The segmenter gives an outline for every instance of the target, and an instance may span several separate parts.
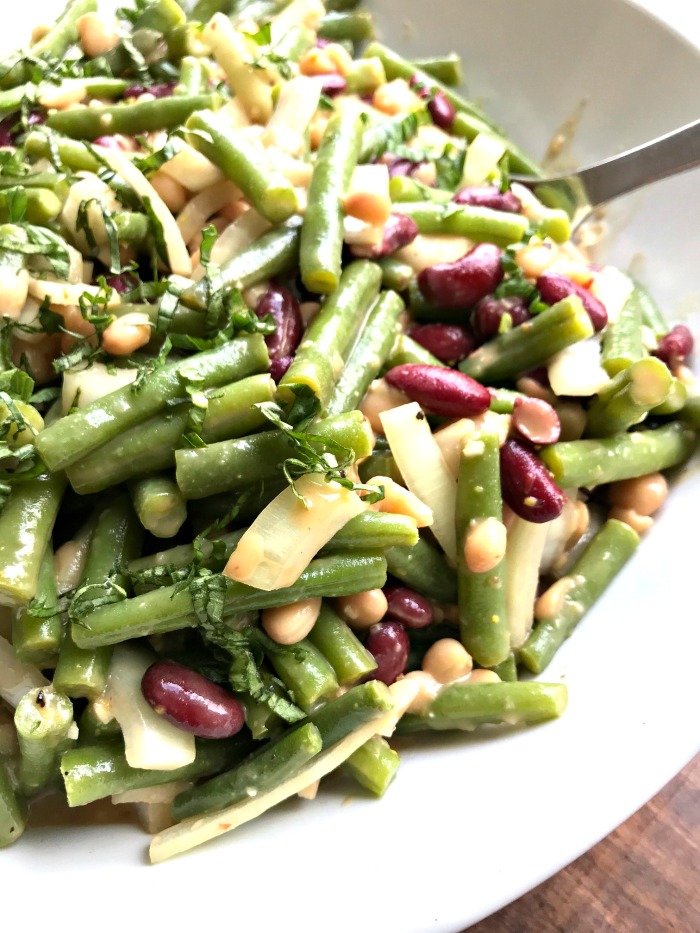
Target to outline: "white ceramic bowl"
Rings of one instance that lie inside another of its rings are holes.
[[[292,801],[217,843],[153,869],[145,866],[146,837],[130,825],[57,827],[33,831],[0,856],[5,921],[13,933],[30,933],[39,917],[57,933],[94,928],[102,933],[158,927],[171,933],[219,928],[256,933],[283,930],[287,933],[453,933],[478,920],[558,870],[614,828],[671,778],[698,750],[697,660],[700,650],[696,588],[700,477],[687,470],[649,538],[541,679],[566,681],[571,704],[561,721],[509,735],[433,737],[407,753],[397,781],[382,802],[346,798],[348,786],[331,782],[315,802]],[[700,56],[691,45],[625,0],[374,0],[382,38],[408,54],[423,55],[454,50],[463,53],[468,89],[533,154],[541,157],[554,130],[584,102],[571,153],[580,162],[621,150],[697,117]],[[685,317],[699,295],[700,184],[697,172],[668,181],[618,203],[610,213],[615,233],[605,258],[627,268],[631,263],[672,318]],[[5,47],[60,3],[38,0],[14,7],[12,21],[4,20]],[[700,14],[684,2],[685,19],[700,44]],[[680,3],[645,0],[645,6],[678,15]]]

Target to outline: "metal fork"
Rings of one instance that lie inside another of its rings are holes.
[[[617,197],[662,179],[688,170],[700,165],[700,119],[615,156],[597,162],[574,173],[539,178],[513,175],[511,179],[532,190],[541,201],[551,207],[563,208],[571,218],[573,231],[598,207]]]

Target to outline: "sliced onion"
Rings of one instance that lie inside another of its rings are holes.
[[[550,359],[547,369],[551,388],[557,396],[588,397],[595,394],[609,382],[610,378],[601,364],[600,343],[596,336],[573,344],[565,348]]]
[[[591,293],[602,302],[606,309],[609,323],[614,323],[618,320],[623,307],[629,298],[634,287],[633,281],[619,269],[611,266],[606,266],[592,273],[593,280],[590,289]]]
[[[70,370],[65,373],[62,388],[62,409],[64,416],[74,404],[79,408],[86,407],[94,401],[107,395],[135,381],[139,371],[135,368],[119,367],[107,367],[104,363],[95,362],[81,369]]]
[[[14,708],[28,691],[37,688],[47,687],[50,683],[36,666],[20,661],[16,656],[13,648],[9,641],[0,636],[0,698]]]
[[[534,616],[534,604],[536,596],[542,558],[548,531],[548,523],[532,523],[515,515],[508,528],[507,543],[506,578],[506,610],[510,631],[512,648],[518,648],[524,643],[532,627]]]

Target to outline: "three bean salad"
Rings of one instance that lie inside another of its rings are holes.
[[[20,840],[38,798],[64,799],[72,809],[105,799],[136,812],[151,833],[150,858],[157,863],[235,828],[295,794],[313,799],[324,776],[342,768],[366,795],[384,795],[400,767],[391,735],[538,723],[564,713],[567,686],[535,680],[637,548],[667,496],[666,471],[687,461],[698,446],[700,395],[688,363],[693,338],[685,325],[670,326],[642,284],[615,267],[594,265],[572,239],[566,204],[546,203],[512,176],[541,176],[539,167],[462,93],[459,56],[409,61],[375,39],[371,15],[351,0],[201,0],[188,12],[175,0],[133,0],[114,17],[98,10],[97,0],[71,0],[55,23],[36,27],[29,43],[0,66],[0,848]]]

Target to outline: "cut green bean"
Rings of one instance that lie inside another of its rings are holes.
[[[77,738],[78,731],[73,719],[73,708],[69,698],[50,687],[34,689],[26,693],[17,706],[14,719],[20,750],[20,760],[19,781],[22,792],[29,796],[38,792],[59,776],[59,764],[61,756]]]
[[[636,298],[640,305],[643,324],[652,330],[652,331],[657,340],[669,332],[670,327],[663,313],[656,302],[644,286],[639,281],[635,280],[635,292]]]
[[[496,337],[481,346],[460,363],[459,370],[486,385],[506,381],[543,364],[553,355],[569,345],[593,336],[593,325],[579,298],[575,296],[570,296],[555,304],[531,320]]]
[[[457,600],[457,579],[455,571],[449,566],[440,552],[424,538],[420,537],[416,545],[410,548],[399,547],[386,549],[385,554],[389,573],[416,591],[440,603],[455,604]]]
[[[490,242],[504,247],[522,240],[528,224],[527,218],[522,215],[475,206],[456,206],[452,203],[446,205],[426,201],[421,202],[405,202],[395,205],[395,212],[408,216],[416,223],[421,234],[457,235],[467,237],[475,242]]]
[[[250,748],[245,742],[213,741],[197,741],[196,759],[190,764],[174,770],[151,770],[132,768],[127,764],[123,742],[118,739],[74,748],[64,754],[61,761],[61,769],[69,806],[73,807],[85,805],[123,792],[156,786],[180,780],[193,780],[218,772],[223,768],[232,766]]]
[[[310,722],[282,736],[279,740],[268,745],[231,770],[218,775],[206,782],[179,794],[173,802],[173,816],[177,821],[204,813],[215,811],[269,791],[295,775],[322,750],[322,741],[318,729]]]
[[[23,833],[26,825],[26,816],[24,804],[17,793],[11,780],[8,767],[0,756],[0,848],[6,847],[17,841]]]
[[[565,578],[556,582],[556,586],[562,589],[563,596],[556,611],[551,615],[538,620],[524,645],[518,651],[519,660],[533,673],[539,674],[546,668],[563,642],[571,635],[583,616],[597,600],[630,558],[639,544],[639,535],[626,523],[610,518],[594,536]]]
[[[363,124],[359,116],[348,110],[332,116],[327,125],[318,150],[309,191],[308,203],[302,224],[300,248],[300,267],[303,284],[313,293],[331,294],[338,286],[341,274],[341,258],[343,243],[343,212],[342,201],[357,163],[361,141]]]
[[[63,202],[54,191],[47,188],[41,188],[28,187],[22,189],[26,198],[25,217],[29,223],[40,226],[47,226],[58,218],[63,208]],[[13,198],[19,189],[15,187],[0,189],[0,223],[5,223],[13,219]]]
[[[256,147],[241,133],[231,128],[224,118],[202,108],[197,108],[198,112],[192,113],[185,125],[187,141],[220,168],[225,175],[238,186],[254,208],[273,224],[281,223],[297,212],[299,206],[296,192],[292,184],[277,170],[260,149]]]
[[[136,477],[175,467],[175,452],[187,430],[190,414],[190,406],[182,405],[170,412],[158,415],[125,431],[67,468],[67,474],[73,488],[80,494],[99,492],[109,487]],[[245,435],[269,423],[256,404],[273,401],[276,386],[268,374],[258,374],[205,392],[208,402],[201,431],[202,438],[206,444]]]
[[[361,147],[358,161],[361,163],[374,162],[389,149],[399,144],[408,142],[415,136],[419,126],[431,122],[426,110],[421,109],[405,114],[401,114],[372,124],[366,128],[363,134]]]
[[[464,682],[444,686],[422,714],[406,714],[400,722],[398,732],[406,733],[428,730],[456,730],[471,731],[483,724],[506,724],[510,726],[539,723],[561,716],[568,702],[567,687],[559,683],[511,682],[472,684]]]
[[[223,385],[235,379],[268,369],[267,349],[261,334],[238,337],[217,348],[166,364],[152,373],[138,389],[128,385],[59,420],[38,435],[36,445],[43,459],[52,471],[62,469],[114,438],[126,429],[140,423],[166,408],[169,402],[182,396],[188,382],[203,383],[206,388]]]
[[[505,556],[505,531],[499,467],[500,439],[496,433],[484,430],[466,445],[461,455],[457,488],[456,520],[459,562],[458,567],[458,598],[461,639],[466,649],[482,667],[492,667],[505,661],[510,652],[510,635],[507,617],[504,574]]]
[[[460,85],[463,79],[461,57],[454,52],[444,56],[419,59],[413,59],[411,63],[416,69],[424,72],[432,78],[439,80],[442,84],[451,88]]]
[[[409,364],[420,364],[446,367],[444,363],[406,334],[399,334],[385,362],[385,366],[387,370],[400,365]]]
[[[636,361],[613,377],[609,384],[603,387],[588,408],[585,434],[589,437],[608,437],[618,434],[643,421],[651,410],[662,404],[667,399],[672,387],[672,377],[664,362],[654,357],[648,357]]]
[[[599,485],[636,477],[667,469],[684,462],[692,455],[697,445],[697,435],[695,431],[676,421],[660,428],[636,431],[607,438],[561,442],[544,447],[538,454],[552,474],[555,481],[562,488],[591,488]]]
[[[248,247],[242,250],[234,257],[219,268],[217,280],[224,286],[243,289],[287,273],[298,265],[301,218],[291,218],[288,222],[264,234]],[[208,303],[208,284],[203,280],[185,289],[181,296],[182,303],[189,307],[206,310]]]
[[[180,60],[180,73],[178,83],[174,90],[174,94],[178,96],[195,96],[206,92],[208,78],[206,70],[202,62],[197,58],[188,54]]]
[[[507,682],[514,682],[518,680],[517,663],[514,652],[511,651],[506,659],[499,664],[492,667],[491,670],[499,676],[502,681]]]
[[[419,537],[415,522],[411,517],[399,514],[366,511],[348,521],[330,540],[322,549],[324,553],[340,550],[387,548],[392,547],[411,547],[418,543]]]
[[[354,43],[372,38],[374,33],[374,25],[371,13],[366,10],[340,12],[336,11],[329,11],[320,21],[317,32],[323,38],[335,41],[349,40]]]
[[[386,560],[377,553],[352,552],[313,559],[294,585],[267,592],[227,579],[223,613],[228,616],[246,611],[286,605],[313,597],[332,597],[346,595],[383,586],[386,581]],[[95,609],[74,623],[73,634],[76,641],[81,647],[94,647],[119,643],[132,638],[164,633],[196,625],[191,594],[172,585],[157,589],[137,597]]]
[[[209,445],[203,448],[183,449],[176,451],[176,475],[178,486],[187,499],[199,499],[233,490],[242,490],[254,483],[273,480],[280,475],[280,466],[293,452],[284,433],[279,431],[269,431]],[[359,411],[344,413],[315,423],[309,430],[320,437],[330,439],[353,452],[355,460],[371,454],[371,432],[365,419]]]
[[[382,287],[386,289],[390,289],[397,292],[403,292],[408,288],[415,275],[413,268],[407,264],[391,256],[376,261],[382,272]]]
[[[53,548],[49,544],[43,555],[39,575],[36,594],[27,604],[17,611],[13,622],[12,641],[15,653],[21,661],[45,667],[56,658],[63,638],[63,629],[61,612],[58,605],[58,598],[53,556]]]
[[[133,103],[55,111],[48,116],[47,125],[53,129],[75,139],[94,140],[101,136],[119,134],[133,136],[161,130],[171,130],[179,128],[194,112],[217,108],[220,100],[217,94],[202,94],[191,96],[180,95]]]
[[[90,542],[78,590],[69,610],[71,620],[80,600],[88,596],[102,597],[117,589],[128,590],[128,584],[125,575],[115,572],[116,566],[134,559],[140,552],[143,534],[128,497],[122,494],[99,513]],[[112,655],[111,647],[83,647],[77,645],[74,638],[75,626],[71,624],[70,631],[65,634],[53,680],[55,687],[73,698],[86,697],[94,701],[106,687]]]
[[[326,413],[331,416],[356,407],[361,403],[372,381],[379,375],[396,340],[399,315],[404,311],[404,301],[394,292],[384,292],[379,297],[371,309],[361,333],[347,360],[326,407]]]
[[[375,670],[377,666],[375,658],[362,644],[350,628],[334,611],[328,604],[324,603],[314,626],[309,634],[308,639],[332,666],[339,684],[344,685],[351,684]]]
[[[275,671],[287,688],[294,702],[305,711],[309,711],[320,701],[328,698],[336,693],[339,685],[332,666],[309,639],[304,639],[291,646],[265,646],[265,654]]]
[[[54,473],[15,485],[0,513],[0,605],[24,606],[36,595],[43,558],[48,545],[66,484],[64,474]]]
[[[621,310],[617,320],[609,322],[603,333],[602,341],[601,362],[608,375],[612,377],[646,355],[643,340],[643,319],[642,312],[643,302],[640,290],[635,286]]]
[[[96,12],[98,7],[97,0],[69,0],[62,12],[45,35],[31,46],[31,54],[36,57],[47,57],[60,58],[63,54],[79,37],[77,22],[80,17],[88,13]]]
[[[309,386],[320,401],[323,410],[328,404],[341,371],[363,326],[369,310],[378,295],[382,271],[374,264],[364,259],[350,264],[343,270],[338,287],[325,301],[320,311],[310,324],[289,369],[279,384],[283,396],[291,395],[290,387],[299,384]]]
[[[382,736],[374,736],[349,757],[344,764],[345,768],[361,786],[368,790],[376,797],[382,797],[395,778],[400,764],[400,759],[398,754]]]
[[[128,484],[135,510],[143,527],[157,538],[169,538],[174,536],[186,521],[187,515],[186,502],[173,477],[167,474],[155,474],[134,480]]]
[[[316,709],[308,716],[308,720],[317,727],[321,735],[324,749],[329,748],[341,741],[358,728],[378,717],[391,708],[391,697],[386,685],[376,680],[372,680],[354,687]]]

